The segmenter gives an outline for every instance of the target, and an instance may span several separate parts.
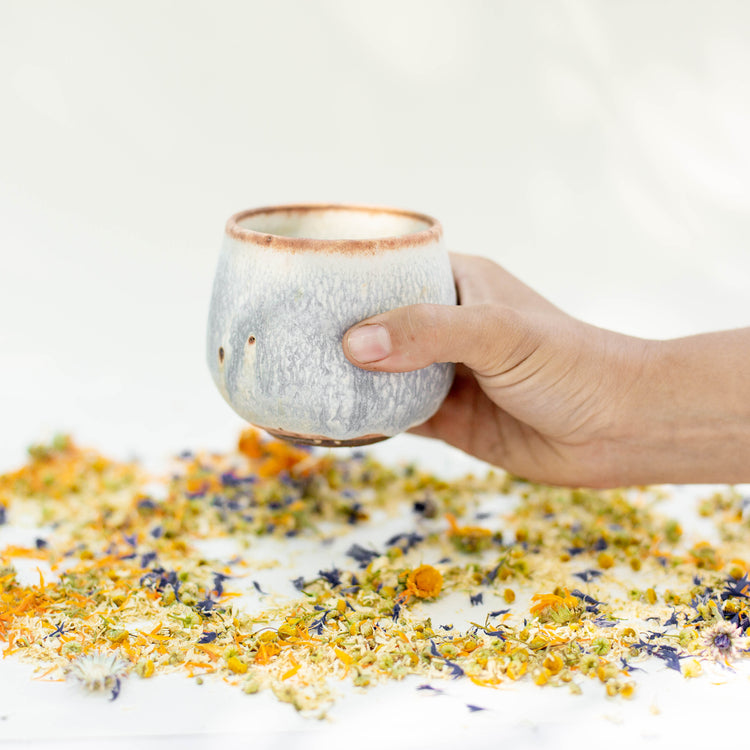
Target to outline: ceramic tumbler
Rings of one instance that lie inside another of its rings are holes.
[[[212,376],[223,397],[242,418],[278,437],[304,443],[323,445],[363,445],[387,438],[425,421],[437,410],[451,386],[455,366],[446,362],[408,373],[384,373],[361,370],[345,358],[341,341],[346,330],[358,321],[393,308],[420,303],[456,304],[455,287],[440,224],[429,216],[398,209],[335,204],[279,206],[243,211],[229,218],[214,280],[207,332],[207,359]]]

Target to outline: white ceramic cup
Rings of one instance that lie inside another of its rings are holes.
[[[456,304],[455,287],[440,224],[429,216],[396,209],[333,204],[280,206],[243,211],[229,218],[215,276],[208,323],[207,358],[212,377],[226,401],[241,417],[279,437],[310,444],[363,445],[392,436],[430,418],[448,393],[454,374],[453,364],[437,364],[411,373],[380,373],[358,369],[343,356],[342,336],[350,326],[374,314],[416,303]]]

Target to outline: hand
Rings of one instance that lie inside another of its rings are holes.
[[[453,388],[436,415],[412,432],[444,441],[527,479],[555,484],[598,487],[672,481],[747,481],[750,477],[750,379],[728,375],[729,402],[706,397],[689,373],[713,356],[699,336],[675,342],[646,341],[597,328],[570,317],[490,260],[455,254],[451,257],[460,306],[416,305],[389,311],[357,324],[344,335],[344,352],[352,363],[364,369],[393,372],[412,371],[436,362],[459,362]],[[726,413],[736,416],[731,437],[740,437],[739,451],[747,460],[726,461],[705,448]],[[687,415],[707,424],[698,440]],[[714,340],[712,346],[724,352],[728,341]],[[744,352],[750,352],[750,333],[744,332]],[[695,397],[706,405],[696,411]],[[713,335],[726,338],[737,332]],[[672,372],[663,372],[668,361]]]

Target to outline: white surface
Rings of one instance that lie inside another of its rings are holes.
[[[388,204],[430,213],[442,220],[450,248],[491,256],[570,312],[592,322],[642,336],[664,337],[749,324],[750,252],[750,5],[738,2],[458,2],[346,1],[65,3],[3,0],[0,17],[0,469],[19,463],[27,443],[60,428],[119,457],[134,453],[156,459],[187,446],[225,447],[241,425],[212,386],[203,358],[205,317],[223,223],[231,212],[256,205],[313,200]],[[30,683],[8,662],[0,664],[1,703],[27,715],[28,737],[49,738],[92,717],[123,737],[141,731],[131,718],[160,707],[159,732],[181,737],[152,746],[211,747],[211,732],[248,730],[256,747],[327,747],[369,711],[373,737],[389,735],[389,746],[427,745],[427,736],[412,741],[409,734],[432,700],[442,700],[428,744],[572,746],[581,741],[669,744],[676,731],[713,741],[745,714],[747,677],[710,699],[665,673],[654,693],[662,714],[648,714],[649,696],[631,705],[568,700],[561,691],[497,693],[497,711],[464,716],[461,700],[402,699],[401,686],[378,691],[376,706],[355,695],[337,710],[335,724],[297,724],[290,711],[260,735],[242,695],[202,692],[206,716],[177,705],[178,694],[160,682],[115,704],[82,703],[61,686]]]
[[[652,748],[695,747],[716,742],[717,735],[734,732],[747,707],[748,675],[721,678],[723,685],[698,685],[666,670],[649,676],[645,695],[631,702],[601,699],[601,685],[587,685],[592,696],[572,696],[564,689],[543,690],[527,684],[491,691],[459,682],[434,684],[446,690],[442,696],[415,690],[420,681],[411,679],[364,694],[347,694],[327,721],[301,720],[290,706],[280,706],[274,697],[265,694],[250,698],[239,691],[205,684],[199,687],[184,678],[146,680],[113,703],[79,694],[67,685],[35,683],[27,688],[28,673],[3,663],[3,686],[0,691],[11,717],[0,738],[15,741],[14,724],[34,728],[23,735],[34,739],[33,748],[56,737],[55,747],[168,747],[191,748],[220,747],[309,748],[316,750],[352,746],[358,748],[453,748],[460,746],[482,750],[504,745],[516,748],[548,747],[567,748],[586,746],[617,748],[640,746]],[[6,697],[8,681],[24,685],[23,694]],[[469,713],[466,702],[486,707],[485,712]]]

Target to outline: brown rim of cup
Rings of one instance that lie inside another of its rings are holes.
[[[441,241],[442,227],[436,219],[428,215],[396,208],[363,205],[341,204],[292,204],[257,208],[238,212],[229,218],[226,225],[226,235],[238,240],[275,249],[293,251],[315,250],[322,251],[356,252],[395,249],[423,246]],[[240,226],[240,222],[252,216],[280,212],[310,212],[336,210],[357,211],[365,213],[384,213],[411,218],[425,223],[427,227],[416,232],[396,236],[367,239],[323,239],[285,236],[256,231]]]

